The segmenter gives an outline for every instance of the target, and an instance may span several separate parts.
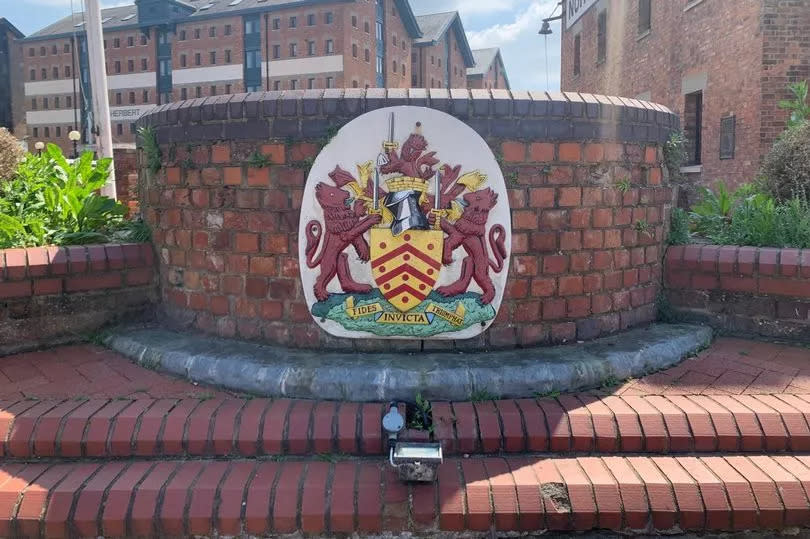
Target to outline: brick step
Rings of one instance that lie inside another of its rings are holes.
[[[386,448],[380,422],[387,405],[263,399],[177,399],[92,400],[0,402],[0,455],[22,458],[39,457],[226,456],[341,454],[356,455],[381,455]],[[671,453],[727,451],[757,452],[810,451],[810,396],[789,395],[601,396],[582,394],[552,398],[452,403],[432,403],[433,439],[442,441],[446,454],[545,452],[626,452]]]
[[[308,533],[480,531],[605,530],[650,532],[767,530],[810,525],[810,457],[775,456],[639,457],[610,456],[601,458],[493,457],[447,460],[440,468],[437,484],[406,485],[397,481],[395,473],[382,459],[330,462],[315,460],[164,461],[41,463],[3,463],[0,467],[0,537],[39,537],[156,536]]]

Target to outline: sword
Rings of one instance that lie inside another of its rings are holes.
[[[375,169],[375,177],[373,193],[373,212],[378,214],[379,210],[379,188],[381,179],[380,168],[389,163],[388,154],[389,151],[397,149],[398,145],[395,141],[395,114],[392,112],[389,117],[388,128],[388,138],[382,143],[382,150],[377,159],[377,165]]]

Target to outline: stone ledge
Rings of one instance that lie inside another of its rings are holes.
[[[478,391],[503,398],[531,397],[536,394],[598,387],[607,379],[627,379],[671,366],[709,344],[712,338],[711,328],[686,325],[653,325],[588,343],[557,347],[463,354],[425,353],[421,354],[393,353],[363,354],[323,353],[266,346],[157,329],[118,329],[106,339],[109,346],[140,364],[187,378],[195,382],[220,386],[227,389],[275,398],[279,397],[367,402],[399,400],[410,401],[418,393],[431,400],[467,400]]]

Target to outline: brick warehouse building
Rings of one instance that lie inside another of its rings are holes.
[[[475,65],[467,70],[468,88],[485,89],[511,89],[499,48],[473,50]]]
[[[22,33],[5,18],[0,17],[0,127],[5,127],[13,133],[24,135],[24,116],[22,95],[23,83],[21,76],[21,49],[16,41],[23,37]]]
[[[788,98],[787,84],[810,78],[810,0],[581,0],[565,0],[564,7],[562,50],[562,90],[637,97],[663,104],[680,113],[689,151],[687,178],[707,184],[721,178],[732,186],[755,180],[761,158],[785,127],[788,114],[778,108],[779,100]]]
[[[407,0],[135,0],[135,4],[106,9],[102,13],[114,143],[134,142],[134,121],[155,104],[190,98],[258,90],[298,90],[337,87],[467,87],[466,70],[475,64],[461,21],[456,12],[415,17]],[[88,126],[84,111],[91,109],[83,14],[79,13],[61,20],[17,42],[23,55],[25,84],[24,104],[30,140],[54,141],[69,150],[67,134],[75,125]]]

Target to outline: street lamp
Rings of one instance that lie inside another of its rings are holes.
[[[40,141],[39,141],[35,143],[34,148],[38,151],[38,155],[41,156],[42,151],[45,147],[45,146],[44,142]]]
[[[72,158],[77,160],[78,156],[77,145],[79,140],[81,139],[81,135],[79,131],[73,130],[68,133],[68,137],[71,142],[72,140],[73,148],[73,154]]]

